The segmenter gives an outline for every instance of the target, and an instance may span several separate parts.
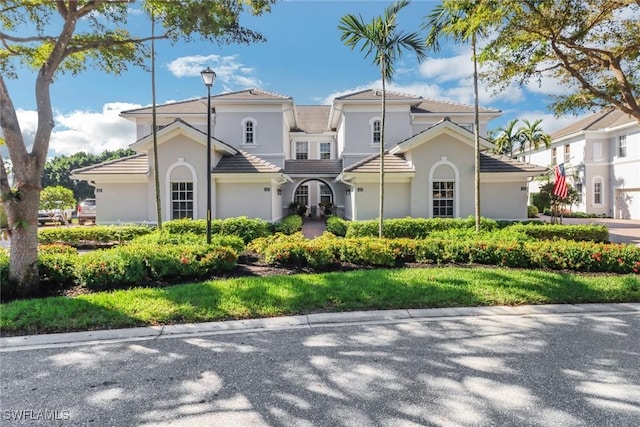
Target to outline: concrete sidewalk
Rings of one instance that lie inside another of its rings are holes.
[[[617,313],[626,313],[640,316],[640,303],[621,303],[619,304],[571,304],[507,306],[472,307],[384,310],[332,313],[321,313],[295,316],[176,325],[156,326],[120,329],[8,337],[0,338],[0,353],[27,350],[124,342],[153,340],[167,338],[175,338],[291,329],[333,327],[343,325],[366,324],[382,324],[412,322],[424,322],[449,318],[506,316],[578,315]]]

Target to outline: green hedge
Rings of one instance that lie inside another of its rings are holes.
[[[302,217],[298,215],[290,215],[274,225],[275,232],[282,233],[288,235],[301,231],[303,223]]]
[[[211,220],[211,234],[234,235],[241,237],[245,243],[247,243],[257,238],[266,236],[271,234],[269,222],[259,219],[250,219],[244,216],[235,218],[221,219]],[[163,223],[163,230],[173,234],[191,233],[198,234],[206,234],[206,220],[202,219],[193,220],[191,219],[182,219],[178,220],[174,220]]]
[[[322,261],[312,261],[324,268],[337,260],[358,265],[385,266],[393,266],[401,262],[434,263],[473,263],[522,268],[558,269],[591,272],[638,273],[640,269],[640,248],[635,246],[581,241],[560,240],[536,241],[525,238],[499,239],[487,233],[477,238],[378,239],[369,237],[359,238],[338,238],[326,232],[322,237],[310,241],[298,235],[291,236],[278,235],[256,241],[249,245],[249,249],[258,253],[266,263],[301,266],[307,265],[314,266],[308,259],[307,251],[311,250],[315,254],[322,254]]]
[[[136,244],[174,245],[185,244],[206,244],[206,236],[192,233],[174,234],[168,232],[164,230],[156,230],[149,234],[135,238],[131,243]],[[227,235],[213,234],[211,237],[211,246],[223,246],[230,247],[238,253],[244,252],[246,245],[241,237],[233,235]]]
[[[537,240],[546,240],[561,239],[577,241],[609,242],[609,235],[607,227],[603,225],[572,225],[550,224],[531,224],[514,224],[508,227],[507,230],[523,233]]]
[[[475,228],[475,217],[469,217],[465,219],[457,218],[415,218],[389,219],[384,221],[384,236],[388,238],[413,238],[422,239],[427,237],[431,232],[453,229],[471,229]],[[374,237],[378,236],[378,220],[368,220],[366,221],[356,221],[348,222],[347,228],[346,237]],[[497,229],[497,222],[491,219],[481,218],[481,230],[488,231]]]
[[[61,243],[74,246],[90,244],[103,244],[127,242],[133,240],[135,237],[151,233],[153,229],[147,226],[139,225],[126,225],[122,226],[116,225],[108,225],[106,226],[76,227],[58,227],[39,230],[38,234],[39,242],[42,244]]]
[[[326,230],[334,235],[344,237],[347,232],[349,222],[339,217],[335,216],[328,216],[326,222]]]

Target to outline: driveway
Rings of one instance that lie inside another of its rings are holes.
[[[617,243],[631,243],[640,246],[640,220],[630,220],[606,218],[591,218],[587,219],[577,218],[563,218],[563,224],[599,224],[604,225],[608,228],[610,241]],[[549,222],[549,217],[547,216],[542,216],[539,218]]]
[[[2,349],[1,408],[2,425],[270,426],[619,426],[640,426],[640,308],[637,304],[607,305],[611,311],[590,311],[590,306],[556,306],[556,312],[543,308],[522,316],[521,308],[500,308],[501,315],[492,314],[459,316],[460,311],[436,310],[430,318],[344,323],[304,324],[270,329],[225,330],[222,326],[217,333],[198,333],[197,328],[188,333],[119,342],[78,344],[27,349]],[[56,417],[56,423],[34,422],[34,417]]]

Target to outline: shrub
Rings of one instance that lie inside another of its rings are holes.
[[[74,284],[76,280],[75,270],[78,259],[77,251],[73,252],[68,251],[66,252],[45,251],[39,251],[38,258],[38,265],[41,284],[47,286],[68,287]]]
[[[584,241],[607,242],[609,237],[607,227],[603,225],[572,225],[550,224],[529,224],[525,225],[519,224],[514,224],[506,229],[527,234],[529,236],[539,240],[544,240],[563,239],[577,241]]]
[[[388,238],[407,238],[422,239],[427,237],[431,232],[453,229],[475,228],[475,217],[469,217],[465,219],[455,218],[414,218],[390,219],[384,221],[384,236]],[[346,237],[373,237],[378,236],[378,220],[368,220],[366,221],[353,221],[348,223]],[[497,228],[497,222],[491,219],[481,218],[481,230],[490,231]]]
[[[0,298],[1,296],[3,301],[14,296],[14,289],[9,283],[9,267],[10,261],[8,252],[4,248],[0,248]]]
[[[43,244],[39,245],[38,250],[38,255],[45,254],[63,254],[76,255],[79,253],[75,247],[69,245],[58,243],[53,244]]]
[[[211,230],[212,234],[234,235],[241,237],[245,243],[247,243],[257,238],[266,236],[270,234],[269,224],[265,221],[260,219],[251,219],[244,217],[212,220],[211,225]],[[195,220],[189,219],[181,219],[169,221],[163,224],[163,229],[172,234],[192,233],[201,235],[206,234],[206,220],[200,219]]]
[[[303,219],[298,215],[290,215],[279,222],[275,224],[275,231],[281,233],[288,235],[298,232],[302,229]]]
[[[304,245],[304,256],[306,261],[309,266],[317,270],[322,270],[336,263],[336,256],[334,248],[336,241],[335,236],[334,238],[330,238],[324,235],[324,237],[311,240]]]
[[[340,217],[334,216],[329,216],[326,220],[326,230],[334,235],[344,237],[347,233],[347,226],[348,222]]]
[[[347,238],[342,240],[340,248],[340,257],[341,261],[359,265],[384,266],[395,266],[395,260],[394,252],[386,239],[368,238]]]
[[[633,245],[627,245],[559,240],[547,241],[530,242],[525,245],[532,268],[566,269],[580,271],[623,273],[638,273],[640,269],[640,248]]]
[[[266,247],[263,252],[264,261],[269,264],[291,265],[296,266],[302,265],[305,260],[305,247],[302,242],[281,240],[273,243]]]
[[[529,205],[527,208],[527,217],[530,218],[537,218],[539,214],[539,211],[537,207],[533,205]]]
[[[135,257],[119,248],[100,250],[93,251],[78,257],[75,268],[75,273],[78,284],[93,289],[104,289],[125,287],[138,284],[146,278],[145,269],[141,257]]]
[[[189,244],[194,244],[201,245],[206,244],[206,236],[192,233],[172,234],[165,231],[157,230],[147,235],[135,238],[131,243],[140,244],[172,245]],[[245,243],[239,236],[214,234],[211,238],[211,246],[217,247],[222,246],[230,247],[239,253],[245,250]]]
[[[119,243],[130,241],[136,237],[150,233],[152,229],[146,226],[138,225],[130,225],[120,226],[110,225],[108,226],[78,227],[60,227],[43,229],[38,232],[38,236],[40,244],[61,243],[73,246],[102,244]]]

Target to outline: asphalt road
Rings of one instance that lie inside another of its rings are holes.
[[[13,350],[1,353],[0,425],[149,426],[601,426],[640,426],[640,312],[625,312],[542,315],[454,317],[291,328],[253,332],[243,331],[220,334],[189,334],[123,342]]]

